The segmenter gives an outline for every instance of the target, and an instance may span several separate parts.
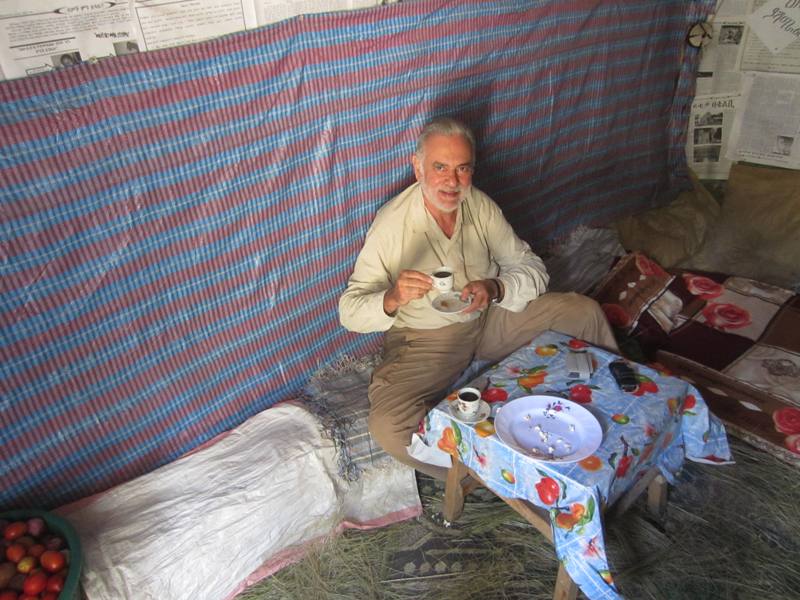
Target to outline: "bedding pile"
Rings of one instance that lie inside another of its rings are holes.
[[[792,464],[800,465],[800,297],[789,290],[747,278],[718,273],[677,269],[666,270],[642,253],[634,252],[621,259],[598,286],[594,293],[614,328],[638,343],[644,355],[689,380],[699,388],[712,411],[724,421],[732,433]]]
[[[722,272],[756,280],[800,292],[800,171],[737,163],[733,166],[726,186],[719,216],[710,223],[702,248],[675,266],[689,269]]]

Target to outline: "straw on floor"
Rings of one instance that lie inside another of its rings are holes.
[[[633,600],[797,599],[800,595],[800,480],[796,469],[732,437],[731,446],[737,464],[730,466],[714,466],[688,463],[671,491],[667,511],[660,521],[647,514],[642,501],[607,525],[607,550],[617,585],[626,598]],[[486,489],[468,496],[463,516],[451,528],[441,526],[435,516],[440,511],[444,484],[420,476],[420,492],[425,512],[421,518],[370,532],[350,531],[317,545],[300,561],[242,593],[240,600],[382,600],[551,599],[557,567],[554,552],[544,537]]]

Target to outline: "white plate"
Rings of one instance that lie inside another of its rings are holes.
[[[457,313],[469,306],[470,302],[465,302],[460,299],[460,293],[456,292],[449,292],[438,295],[432,302],[433,308],[438,311],[444,313]]]
[[[542,461],[561,463],[575,462],[591,455],[601,445],[603,434],[602,429],[596,417],[580,404],[555,396],[534,395],[522,397],[511,401],[500,409],[495,418],[495,427],[498,437],[508,446],[522,453]]]
[[[477,413],[471,417],[465,416],[458,410],[454,402],[448,402],[448,408],[451,415],[458,420],[468,424],[474,424],[485,420],[491,415],[491,409],[489,405],[486,401],[481,400]]]

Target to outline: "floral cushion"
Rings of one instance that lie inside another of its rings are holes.
[[[745,278],[716,273],[675,269],[666,270],[640,253],[632,253],[622,258],[598,287],[594,295],[615,327],[636,341],[648,358],[689,379],[700,388],[711,409],[739,436],[800,466],[800,298],[788,290]]]
[[[611,325],[625,334],[629,334],[637,328],[640,319],[662,295],[674,278],[658,264],[639,252],[633,252],[622,257],[614,266],[606,277],[598,284],[593,295],[603,309]]]

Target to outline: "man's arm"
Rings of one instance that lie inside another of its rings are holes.
[[[496,278],[501,284],[501,298],[497,305],[513,312],[519,312],[524,309],[528,302],[545,293],[549,279],[544,262],[531,250],[529,245],[518,237],[498,206],[490,200],[481,207],[479,219],[480,226],[484,231],[492,257],[501,268]]]
[[[352,331],[363,333],[388,330],[393,324],[399,308],[416,299],[422,298],[432,288],[432,278],[427,274],[413,270],[403,270],[391,277],[396,268],[392,259],[392,243],[390,235],[384,228],[373,224],[368,233],[363,247],[358,257],[347,287],[339,302],[340,321],[344,327]]]
[[[388,330],[394,322],[397,307],[387,312],[384,308],[393,308],[392,298],[386,299],[387,293],[392,287],[388,272],[381,259],[378,246],[371,229],[368,233],[364,246],[358,256],[353,272],[348,281],[347,287],[339,300],[340,323],[348,330],[360,333],[365,333]]]
[[[397,281],[385,294],[383,300],[384,312],[389,316],[395,316],[398,309],[403,306],[416,299],[422,298],[432,287],[432,278],[424,273],[413,270],[402,270],[399,275]]]

